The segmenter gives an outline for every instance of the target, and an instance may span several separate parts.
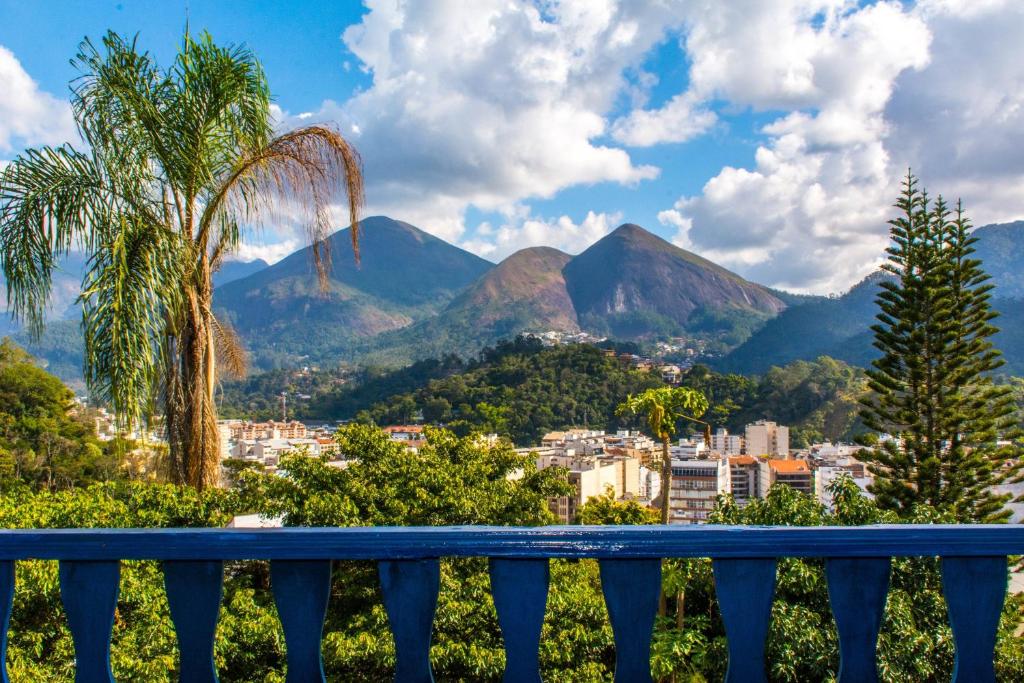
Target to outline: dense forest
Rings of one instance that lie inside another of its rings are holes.
[[[454,355],[421,361],[399,371],[367,370],[342,377],[337,373],[290,373],[279,371],[224,385],[222,414],[253,418],[280,417],[279,393],[287,390],[291,416],[311,420],[354,420],[382,425],[418,421],[444,425],[460,435],[475,430],[492,431],[509,437],[518,445],[535,444],[546,431],[575,426],[613,429],[622,426],[640,428],[640,422],[615,416],[615,407],[629,394],[663,384],[659,371],[638,370],[592,345],[568,345],[546,348],[533,338],[520,337],[484,350],[476,359],[467,362]],[[703,391],[711,402],[710,418],[714,425],[740,432],[745,424],[760,419],[771,419],[792,426],[792,441],[797,447],[822,439],[850,438],[856,429],[857,397],[865,390],[861,371],[824,356],[816,361],[798,361],[756,377],[718,373],[698,365],[685,372],[681,384]]]

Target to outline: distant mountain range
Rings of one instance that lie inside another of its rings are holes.
[[[278,364],[299,347],[315,361],[343,360],[393,365],[428,356],[454,352],[465,354],[524,331],[556,330],[570,332],[582,330],[624,338],[702,331],[712,335],[752,329],[784,309],[787,303],[769,289],[747,281],[632,224],[624,224],[575,257],[545,246],[518,251],[495,266],[407,225],[382,217],[366,219],[364,268],[380,269],[382,277],[362,278],[350,263],[337,275],[352,284],[345,291],[347,308],[328,298],[332,311],[306,315],[303,311],[319,295],[309,274],[308,255],[297,254],[307,272],[300,279],[306,289],[294,293],[280,284],[292,280],[277,265],[217,290],[218,305],[226,309],[261,364]],[[406,244],[410,238],[433,247],[413,254]],[[266,341],[254,341],[256,328],[270,326]],[[254,306],[238,294],[244,290],[260,302]],[[277,330],[284,320],[294,331]],[[370,243],[382,245],[378,254]]]
[[[878,271],[839,297],[820,299],[789,308],[767,323],[715,365],[717,369],[745,374],[760,374],[772,366],[779,366],[795,360],[808,360],[827,355],[864,368],[877,356],[870,327],[875,323],[878,283],[886,276]],[[1001,330],[994,342],[1003,353],[1007,363],[1003,370],[1013,374],[1024,374],[1024,281],[1024,220],[1013,223],[986,225],[973,232],[978,239],[975,256],[981,260],[994,285],[993,306],[1001,315],[993,322]]]
[[[524,248],[495,265],[404,222],[377,215],[362,221],[361,264],[356,265],[347,228],[331,236],[332,265],[327,291],[320,291],[308,247],[276,263],[227,263],[218,274],[215,301],[219,316],[234,326],[252,352],[255,368],[350,362],[393,366],[444,353],[472,354],[484,346],[527,330],[583,331],[624,339],[681,335],[705,337],[732,351],[716,363],[719,369],[753,374],[795,360],[831,355],[857,365],[869,364],[873,351],[870,337],[878,275],[870,277],[840,297],[801,296],[765,288],[664,240],[636,225],[624,224],[575,257],[549,247]],[[978,252],[994,279],[1003,330],[999,340],[1014,371],[1024,372],[1024,343],[1018,350],[1014,331],[1024,327],[1024,222],[978,228]],[[53,308],[66,307],[42,341],[29,347],[65,376],[72,372],[80,342],[65,296]],[[83,264],[66,268],[58,291],[76,294]]]

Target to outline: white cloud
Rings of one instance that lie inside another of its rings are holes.
[[[27,74],[14,54],[7,48],[0,46],[0,154],[8,154],[23,147],[41,144],[58,144],[78,138],[69,104],[39,89],[37,83]]]
[[[601,142],[609,132],[605,115],[630,86],[625,71],[636,68],[652,47],[664,38],[666,27],[678,21],[678,11],[667,4],[585,0],[537,5],[529,1],[490,0],[423,3],[370,0],[363,21],[345,31],[343,40],[373,79],[372,86],[343,103],[326,101],[312,119],[332,121],[349,134],[366,162],[368,212],[403,217],[449,240],[459,239],[465,230],[464,215],[470,205],[485,211],[503,211],[532,198],[548,198],[567,187],[608,182],[632,185],[657,176],[658,168],[633,163],[626,150]],[[649,85],[651,80],[642,74],[636,78]]]
[[[969,214],[976,224],[1014,220],[1024,217],[1024,94],[1024,60],[1019,58],[1019,47],[1024,41],[1024,4],[1014,1],[958,2],[945,0],[925,2],[919,9],[933,35],[931,61],[927,69],[902,75],[884,114],[890,130],[885,143],[899,171],[911,165],[933,194],[942,192],[947,198],[962,197]]]
[[[884,112],[901,75],[927,67],[931,35],[922,16],[886,1],[863,7],[844,2],[784,2],[746,6],[720,2],[702,16],[691,16],[687,44],[693,61],[690,90],[725,99],[733,106],[788,111],[763,128],[768,140],[758,148],[752,169],[725,167],[706,183],[700,195],[683,197],[659,216],[663,224],[677,227],[676,241],[765,284],[805,291],[829,292],[844,289],[875,266],[886,239],[885,220],[896,186],[893,160],[886,143],[890,126]]]
[[[280,242],[270,243],[242,243],[230,256],[230,260],[234,261],[249,262],[261,259],[270,264],[275,263],[303,246],[297,239],[286,239]]]
[[[518,250],[534,246],[550,246],[572,254],[578,253],[613,230],[623,220],[620,213],[596,213],[590,210],[580,223],[575,223],[567,214],[553,219],[532,216],[526,206],[518,206],[506,216],[506,221],[496,228],[487,222],[479,226],[473,239],[462,242],[460,246],[490,260],[499,261]]]

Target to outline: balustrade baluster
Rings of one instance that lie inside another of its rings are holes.
[[[429,658],[433,623],[440,583],[440,565],[437,559],[423,560],[382,561],[378,564],[384,603],[396,647],[396,667],[394,681],[402,683],[433,683],[434,679]]]
[[[307,683],[315,681],[326,681],[321,650],[323,628],[330,592],[332,562],[328,560],[276,560],[271,562],[271,587],[286,641],[287,661],[286,683]]]
[[[60,591],[75,648],[75,683],[110,683],[114,681],[110,666],[110,648],[112,631],[119,592],[120,566],[118,561],[75,561],[60,561],[59,570]]]
[[[828,585],[829,598],[839,637],[840,659],[840,669],[838,679],[840,683],[873,683],[878,681],[876,648],[888,592],[891,562],[891,558],[832,558],[826,560],[825,566]]]
[[[1007,589],[1008,571],[1007,557],[942,557],[942,583],[955,645],[955,657],[953,683],[986,683],[995,681],[994,659],[997,631]]]
[[[599,563],[602,588],[613,632],[616,656],[615,681],[646,683],[652,681],[650,667],[650,653],[654,622],[657,611],[661,585],[661,559],[626,559],[622,560],[602,559]]]
[[[506,661],[503,680],[507,682],[540,683],[539,662],[539,644],[547,600],[550,572],[548,559],[501,559],[491,558],[489,566],[492,594],[504,642]]]
[[[180,656],[179,681],[191,683],[217,683],[218,678],[213,657],[216,628],[222,594],[223,563],[219,561],[166,561],[163,565],[165,588],[178,642]]]
[[[8,683],[8,678],[6,662],[6,658],[8,639],[8,632],[13,604],[15,577],[15,562],[11,560],[0,561],[0,683]]]
[[[776,559],[714,559],[713,564],[716,594],[727,636],[729,658],[725,683],[757,683],[766,681],[764,655],[775,585]]]

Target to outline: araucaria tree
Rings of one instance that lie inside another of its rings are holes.
[[[668,524],[670,517],[671,466],[670,439],[675,434],[677,423],[682,420],[697,421],[708,410],[708,401],[700,391],[684,387],[659,387],[646,390],[638,395],[630,395],[617,409],[618,415],[645,415],[651,434],[662,443],[661,500],[661,523]]]
[[[86,378],[93,392],[109,400],[124,427],[143,425],[161,411],[170,448],[170,479],[202,488],[217,482],[220,452],[213,390],[221,367],[236,373],[244,370],[244,356],[230,327],[214,316],[212,275],[246,235],[274,216],[301,221],[308,233],[321,283],[326,284],[331,206],[348,202],[354,249],[358,235],[357,210],[362,200],[362,178],[358,155],[336,131],[317,125],[275,135],[266,78],[255,56],[244,48],[217,46],[207,34],[197,39],[186,33],[179,53],[169,69],[161,69],[150,55],[112,32],[104,36],[100,50],[86,39],[73,62],[81,74],[71,85],[71,103],[84,148],[68,145],[30,149],[0,172],[0,257],[12,311],[39,332],[55,266],[70,249],[84,249],[89,257],[82,293]]]
[[[975,238],[960,204],[952,212],[940,196],[934,203],[909,173],[896,206],[900,215],[890,222],[891,244],[883,270],[891,276],[881,281],[874,346],[882,353],[868,372],[870,395],[863,400],[862,418],[869,428],[893,438],[880,441],[871,438],[865,455],[875,479],[873,490],[880,506],[909,514],[915,504],[927,504],[951,513],[962,522],[999,521],[1009,515],[1003,510],[1006,498],[995,494],[991,487],[1009,478],[1019,466],[1020,449],[1013,441],[1018,435],[1009,388],[994,385],[991,373],[1004,363],[990,340],[998,329],[991,323],[997,315],[990,307],[991,287],[978,259],[973,258]]]

